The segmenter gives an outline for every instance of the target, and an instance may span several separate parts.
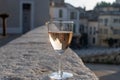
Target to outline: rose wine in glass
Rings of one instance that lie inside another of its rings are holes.
[[[64,79],[72,77],[74,75],[71,73],[65,72],[62,70],[61,57],[62,55],[69,46],[71,42],[73,34],[73,30],[72,32],[73,28],[73,22],[71,21],[52,21],[50,22],[49,22],[47,26],[48,26],[48,33],[51,44],[53,48],[60,57],[59,60],[59,64],[58,71],[56,72],[51,73],[49,76],[50,78],[55,79],[61,80]]]

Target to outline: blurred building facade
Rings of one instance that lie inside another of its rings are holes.
[[[85,9],[83,12],[81,10],[80,13],[82,12],[83,13],[79,16],[81,16],[80,19],[81,28],[82,28],[80,32],[82,35],[82,33],[86,33],[87,35],[88,41],[88,45],[86,46],[95,46],[110,47],[120,47],[120,2],[119,4],[120,0],[115,0],[117,1],[112,4],[113,5],[108,6],[96,7],[92,10],[86,11]],[[82,45],[83,41],[82,43],[79,45]]]
[[[52,11],[52,15],[54,20],[70,20],[74,21],[74,41],[78,42],[75,45],[79,47],[97,46],[108,47],[120,47],[120,4],[120,0],[115,0],[117,1],[112,4],[113,5],[107,6],[96,7],[92,10],[86,11],[85,6],[84,8],[78,7],[77,8],[69,4],[63,2],[65,1],[62,0],[60,1],[56,4],[58,5],[53,5],[55,6],[51,8],[50,11]],[[58,4],[59,2],[62,2],[59,5]],[[55,0],[57,1],[59,0]]]
[[[47,21],[49,20],[49,0],[0,0],[0,14],[1,14],[5,13],[9,15],[9,17],[7,19],[7,33],[25,33],[30,30],[42,25]],[[0,33],[2,33],[2,19],[0,19]]]
[[[80,21],[79,14],[80,16],[80,14],[78,9],[73,6],[69,4],[64,2],[64,0],[50,0],[50,17],[52,20],[65,21],[73,21],[74,23],[73,31],[74,33],[73,37],[76,38],[75,41],[77,44],[79,41],[78,42],[80,35],[79,29],[80,25],[79,27]]]

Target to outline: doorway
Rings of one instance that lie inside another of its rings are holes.
[[[22,6],[22,28],[23,26],[22,30],[23,28],[22,32],[25,33],[31,30],[31,4],[29,3],[23,3]]]

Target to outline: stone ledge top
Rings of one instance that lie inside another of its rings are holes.
[[[16,39],[15,39],[4,46],[3,45],[0,49],[0,80],[51,80],[48,76],[51,72],[56,71],[58,67],[58,59],[57,61],[58,56],[54,51],[52,48],[48,38],[46,26],[42,26],[42,27],[37,28],[23,35]],[[67,49],[62,58],[63,66],[63,70],[65,71],[72,72],[74,75],[74,77],[66,80],[98,80],[98,79],[92,71],[91,71],[85,66],[84,65],[82,61],[76,54],[76,53],[71,50],[72,49]]]

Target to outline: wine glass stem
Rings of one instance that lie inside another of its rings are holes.
[[[59,63],[58,69],[58,73],[62,79],[62,61],[61,60],[62,56],[63,55],[59,54],[59,60],[58,65]]]

